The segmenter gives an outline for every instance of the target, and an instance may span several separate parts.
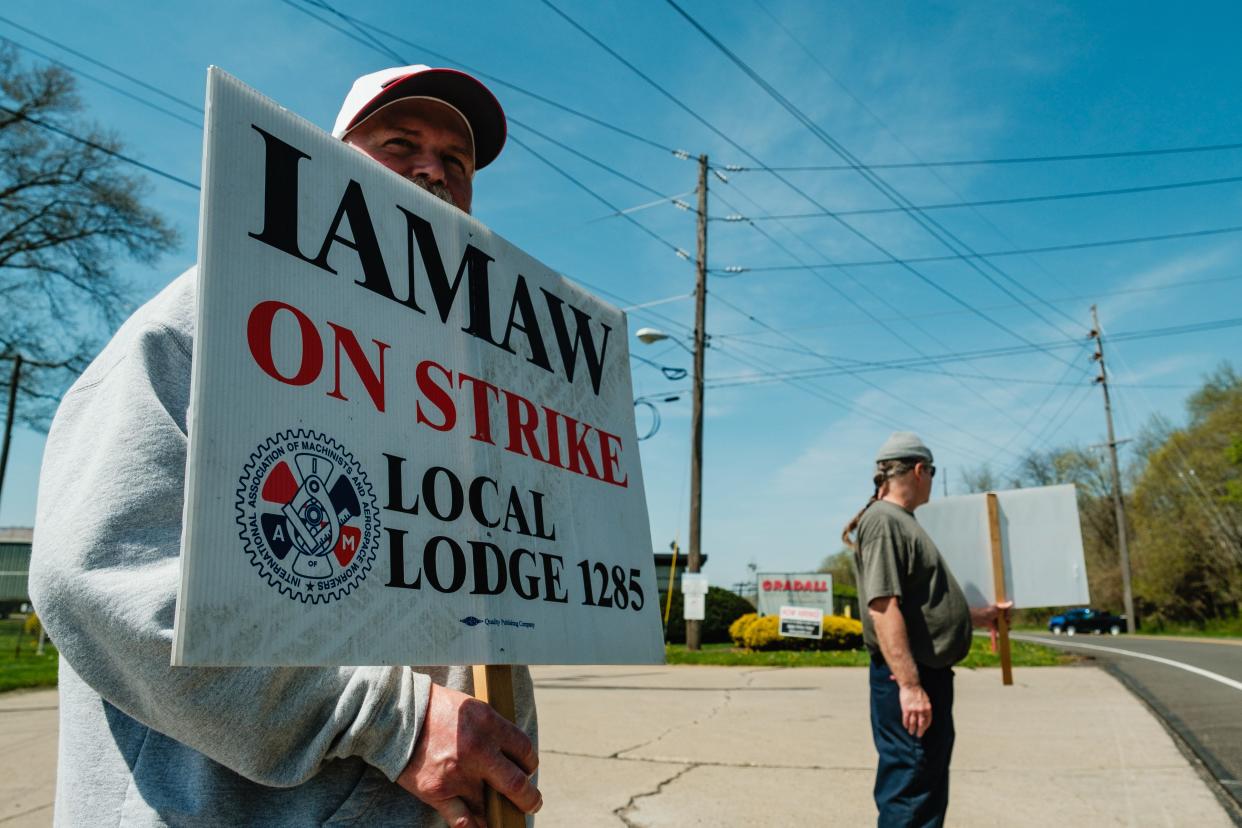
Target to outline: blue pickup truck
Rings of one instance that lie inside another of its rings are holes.
[[[1114,615],[1108,612],[1089,608],[1078,608],[1069,610],[1062,614],[1052,616],[1049,621],[1049,630],[1054,634],[1074,635],[1082,632],[1107,633],[1117,635],[1124,631],[1126,626],[1124,617]]]

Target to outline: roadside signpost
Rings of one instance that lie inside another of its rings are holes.
[[[625,316],[460,212],[213,67],[208,76],[198,281],[180,591],[175,622],[173,665],[487,665],[663,662],[660,612],[633,414]],[[509,667],[476,671],[481,692],[498,710],[512,712]]]
[[[823,611],[817,607],[795,606],[782,606],[779,610],[779,634],[783,637],[793,637],[813,639],[817,640],[823,637]]]
[[[683,610],[683,620],[705,620],[705,601],[709,586],[706,575],[699,573],[687,573],[682,574]]]
[[[970,605],[976,607],[1012,600],[1015,608],[1089,604],[1089,597],[1075,486],[1069,484],[942,498],[919,507],[916,518],[934,541],[963,590]],[[998,624],[998,642],[1004,684],[1013,684],[1008,625],[1002,617]]]

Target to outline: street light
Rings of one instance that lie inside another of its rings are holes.
[[[690,522],[687,573],[699,573],[701,557],[700,547],[701,535],[701,494],[704,392],[703,372],[703,355],[706,345],[703,327],[704,308],[703,303],[705,287],[703,283],[704,257],[700,255],[699,280],[696,298],[696,313],[695,346],[693,350],[677,338],[656,328],[642,328],[635,332],[636,338],[645,345],[668,340],[674,342],[692,355],[694,367],[693,386],[693,402],[691,427]],[[694,650],[700,649],[701,622],[697,620],[686,620],[687,649]]]

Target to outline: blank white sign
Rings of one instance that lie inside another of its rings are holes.
[[[1075,487],[1071,484],[997,492],[1007,595],[1017,608],[1090,604]],[[995,602],[986,494],[976,494],[939,499],[918,508],[916,517],[935,543],[973,607]]]

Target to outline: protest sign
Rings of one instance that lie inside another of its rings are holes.
[[[824,614],[820,608],[803,606],[781,606],[779,610],[779,634],[783,637],[791,637],[808,638],[817,640],[823,637],[823,618]]]
[[[209,73],[186,499],[173,661],[177,665],[657,663],[664,658],[660,614],[634,421],[624,316],[459,211],[214,68]]]
[[[832,575],[824,573],[758,573],[756,577],[758,592],[757,612],[761,616],[779,614],[781,606],[802,606],[819,608],[826,615],[834,614],[832,582]]]
[[[1019,608],[1088,604],[1089,598],[1075,487],[1070,484],[996,492],[1004,593]],[[918,508],[916,519],[931,536],[963,590],[970,606],[985,606],[997,600],[986,494],[974,494],[937,499]]]

